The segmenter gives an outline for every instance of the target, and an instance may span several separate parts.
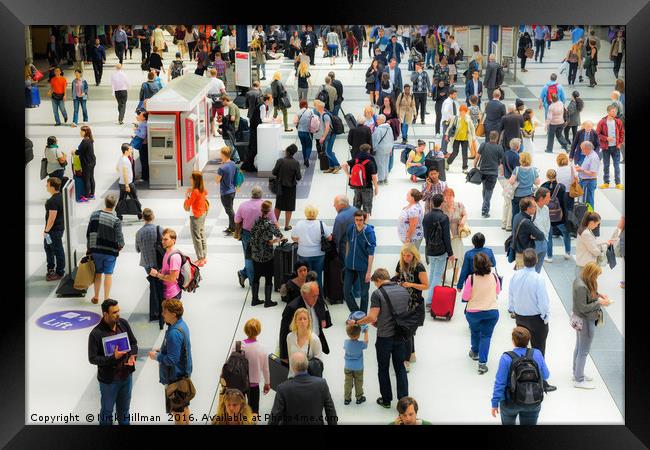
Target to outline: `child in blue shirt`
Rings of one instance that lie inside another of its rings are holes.
[[[356,404],[360,404],[366,401],[363,390],[363,352],[368,346],[368,329],[364,324],[364,342],[358,341],[361,334],[362,327],[358,325],[346,325],[346,331],[350,339],[344,340],[345,360],[344,371],[345,375],[344,392],[344,404],[349,405],[351,401],[352,386],[354,382],[356,398]]]

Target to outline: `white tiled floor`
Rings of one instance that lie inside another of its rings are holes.
[[[57,135],[61,149],[68,152],[79,144],[78,130],[66,127],[53,128],[50,104],[46,99],[40,108],[26,110],[27,136],[33,140],[37,157],[26,169],[28,239],[26,247],[27,323],[28,357],[27,423],[31,413],[56,415],[70,411],[86,414],[99,412],[99,396],[95,367],[88,363],[86,346],[89,329],[69,332],[50,332],[35,326],[35,319],[47,313],[64,309],[100,310],[86,299],[55,297],[55,284],[44,282],[45,262],[41,239],[43,204],[47,196],[43,182],[37,182],[39,152],[49,134]],[[238,287],[235,271],[242,266],[241,244],[220,234],[226,218],[214,192],[208,226],[214,226],[208,238],[209,254],[209,262],[202,271],[203,281],[197,293],[184,295],[185,319],[191,330],[194,371],[192,377],[198,392],[190,407],[201,424],[201,415],[214,413],[214,399],[221,366],[226,359],[233,337],[241,338],[244,321],[255,316],[264,324],[260,340],[270,352],[276,347],[282,305],[272,309],[251,308],[247,290]],[[512,272],[503,256],[498,256],[498,265],[507,282],[499,300],[500,319],[493,336],[487,375],[478,376],[475,364],[467,358],[469,332],[459,304],[452,322],[427,321],[416,337],[418,361],[409,374],[409,394],[419,400],[420,416],[436,423],[499,424],[489,413],[492,387],[500,353],[511,348],[510,334],[513,324],[506,311],[508,281]],[[622,416],[590,358],[586,370],[594,376],[597,389],[588,392],[572,388],[571,367],[574,333],[568,324],[568,316],[551,283],[546,279],[553,311],[546,353],[552,381],[559,389],[546,397],[539,421],[544,424],[590,423],[621,424]],[[348,313],[346,305],[331,306],[334,325],[326,333],[332,352],[324,358],[325,372],[341,423],[387,423],[395,417],[395,411],[378,408],[373,401],[379,394],[373,345],[369,346],[365,359],[365,387],[367,404],[343,406],[343,358],[344,320]],[[100,89],[90,83],[89,121],[95,135],[97,193],[100,198],[116,179],[114,166],[119,154],[119,145],[130,138],[131,127],[114,125],[116,107],[108,86],[114,60],[111,52]],[[127,246],[118,259],[111,296],[119,300],[123,317],[128,318],[140,302],[148,305],[148,287],[133,246],[137,223],[123,226]],[[468,210],[473,232],[482,231],[492,248],[500,248],[507,234],[499,228],[502,206],[499,186],[493,197],[490,221],[480,222],[480,188],[466,183],[457,162],[448,174],[448,182]],[[158,384],[157,363],[146,359],[147,348],[141,348],[130,412],[160,415],[165,424],[162,386]],[[368,58],[366,49],[365,61],[350,70],[343,58],[333,67],[319,57],[312,73],[314,81],[322,79],[333,69],[346,88],[344,110],[359,115],[368,98],[362,88]],[[320,208],[320,219],[334,219],[335,211],[330,204],[335,194],[346,192],[344,174],[330,175],[315,172],[308,200],[298,200],[294,222],[302,217],[305,204],[312,203]],[[387,186],[382,186],[374,204],[373,220],[395,220],[399,206],[403,204],[406,190],[413,186],[397,161]],[[576,88],[588,99],[581,119],[596,120],[602,116],[614,79],[610,69],[604,67],[598,72],[599,86],[591,91],[584,84]],[[543,65],[529,63],[530,72],[520,75],[519,84],[527,85],[535,95],[566,52],[567,42],[554,43]],[[182,229],[189,222],[179,200],[170,194],[170,199],[147,199],[143,205],[154,209],[159,224]],[[617,301],[608,310],[619,331],[623,333],[623,295],[617,283],[623,277],[620,263],[613,272],[605,270],[600,287]],[[394,268],[399,255],[380,251],[382,246],[399,246],[395,226],[376,226],[379,248],[374,267]],[[622,211],[623,192],[610,190],[606,195],[600,189],[596,193],[597,210],[605,220],[618,220]],[[544,154],[545,138],[541,127],[535,145],[534,164],[543,173],[554,164],[554,155]],[[136,87],[144,80],[138,62],[127,61],[125,72]],[[83,232],[89,215],[102,200],[76,206]],[[433,111],[424,126],[418,125],[411,129],[410,136],[432,135]],[[292,72],[290,64],[268,61],[267,76],[279,68],[285,76]],[[344,136],[338,138],[334,148],[340,160],[349,155]],[[179,238],[178,247],[193,255],[192,243],[186,230]],[[126,122],[131,122],[138,90],[130,90]],[[261,414],[271,412],[273,392],[261,398]],[[156,323],[135,326],[135,334],[150,332]],[[55,368],[45,371],[48,355],[58,355]],[[603,226],[603,236],[609,236],[614,226]],[[283,138],[288,144],[296,138],[293,133]],[[92,68],[87,67],[86,78],[92,82]],[[153,346],[159,346],[163,338],[160,332]],[[506,90],[508,101],[514,101],[513,93]],[[537,102],[526,101],[535,110]],[[371,328],[371,344],[376,332]]]

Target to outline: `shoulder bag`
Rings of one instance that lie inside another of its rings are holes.
[[[310,356],[310,347],[312,336],[309,336],[309,341],[307,354],[308,362],[308,371],[309,375],[317,377],[322,377],[324,366],[323,362],[318,358],[314,356]]]
[[[515,196],[515,192],[519,184],[516,180],[514,184],[510,184],[507,179],[503,188],[503,197],[508,200],[512,200]],[[510,166],[507,162],[507,158],[505,158],[506,165],[508,166],[509,170],[511,170],[514,176],[519,171],[517,166],[513,172]]]
[[[168,384],[165,390],[166,396],[169,401],[172,410],[184,407],[188,402],[194,398],[196,394],[196,390],[189,376],[185,375],[182,378],[174,382]],[[183,351],[187,368],[187,362],[188,358],[185,337],[184,333],[180,327],[176,329],[183,335]]]
[[[573,198],[577,198],[583,196],[584,192],[583,188],[582,188],[579,183],[579,179],[576,175],[569,187],[569,197]],[[571,169],[573,172],[573,165]]]
[[[326,254],[327,254],[333,251],[334,249],[332,242],[333,241],[327,240],[327,239],[324,233],[324,229],[322,221],[320,221],[321,241],[321,251],[322,251]]]

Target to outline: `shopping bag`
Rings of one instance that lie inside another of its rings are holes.
[[[559,74],[563,74],[566,72],[568,72],[569,66],[569,65],[568,61],[563,61],[560,65],[558,69]]]
[[[81,260],[77,269],[73,287],[78,290],[87,290],[88,287],[94,283],[95,273],[95,266],[94,261],[90,255],[85,255]]]

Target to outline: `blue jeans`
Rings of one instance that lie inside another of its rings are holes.
[[[49,174],[49,177],[53,177],[58,178],[61,180],[63,180],[63,176],[64,176],[65,171],[63,168],[61,169],[56,170]]]
[[[367,313],[368,309],[369,287],[369,283],[365,282],[366,271],[361,271],[345,268],[344,271],[344,297],[350,312],[358,311],[360,310]],[[358,277],[360,288],[360,308],[357,304],[353,292],[353,283],[355,276]]]
[[[298,131],[298,135],[302,148],[302,152],[304,160],[309,160],[312,150],[312,137],[311,133],[303,131]]]
[[[81,105],[83,116],[83,121],[88,123],[88,116],[86,104],[87,100],[81,97],[73,99],[74,110],[73,117],[73,123],[78,125],[78,118],[79,106]]]
[[[585,203],[589,203],[594,210],[595,208],[594,201],[594,197],[595,191],[597,184],[597,179],[584,179],[580,181],[580,185],[584,191],[584,199]]]
[[[621,184],[620,173],[620,159],[621,154],[620,150],[614,146],[611,146],[606,149],[602,151],[602,157],[604,172],[604,183],[609,185],[610,179],[610,156],[613,161],[614,169],[615,184]]]
[[[406,370],[404,364],[407,354],[407,341],[390,337],[377,337],[375,345],[376,349],[378,368],[378,376],[381,396],[384,403],[390,403],[393,399],[391,382],[389,372],[389,366],[392,356],[392,362],[396,377],[397,389],[397,398],[398,400],[408,395],[408,380]]]
[[[115,408],[116,414],[116,418],[120,425],[129,425],[130,422],[129,417],[130,404],[132,388],[132,373],[125,380],[119,381],[114,381],[109,384],[100,382],[101,405],[100,416],[100,425],[113,425],[113,411]]]
[[[516,419],[519,415],[519,425],[536,425],[540,410],[541,410],[541,405],[531,406],[521,406],[514,404],[506,404],[506,401],[501,401],[499,406],[502,423],[502,425],[516,425]]]
[[[253,263],[252,259],[245,259],[245,263],[244,268],[238,272],[245,274],[244,279],[248,279],[250,284],[252,284],[254,273]],[[250,239],[251,235],[249,231],[242,229],[241,238],[242,245],[244,252],[244,257],[246,253],[246,248]]]
[[[401,132],[402,138],[405,142],[408,138],[408,124],[405,120],[401,125]]]
[[[536,273],[540,273],[543,266],[547,250],[548,245],[546,240],[541,241],[535,240],[535,249],[537,256],[537,262],[535,266]]]
[[[341,104],[339,103],[340,104],[335,104],[333,110],[332,109],[332,114],[338,116],[339,112],[341,108]]]
[[[67,112],[65,106],[65,104],[63,100],[57,100],[53,98],[52,98],[51,102],[55,120],[56,124],[60,124],[59,111],[60,110],[63,116],[65,122],[66,120],[67,123]]]
[[[56,274],[60,275],[64,275],[65,271],[65,254],[62,239],[63,235],[63,231],[50,230],[49,235],[52,241],[52,243],[48,245],[45,240],[43,240],[47,263],[47,268],[48,272],[55,270],[55,260],[56,262]]]
[[[565,252],[569,256],[571,249],[571,240],[569,232],[568,232],[564,223],[560,223],[562,224],[556,225],[557,229],[561,232],[564,242]],[[550,259],[553,255],[553,231],[551,230],[547,239],[547,249],[546,253]]]
[[[435,62],[435,49],[428,49],[426,53],[425,60],[425,67],[431,65]]]
[[[445,267],[448,256],[446,252],[444,254],[437,256],[428,255],[429,263],[429,287],[426,292],[425,297],[425,303],[428,307],[431,303],[432,296],[434,287],[442,284],[442,277]]]
[[[499,310],[488,310],[477,312],[466,312],[465,315],[470,328],[471,336],[471,351],[479,355],[479,363],[483,364],[487,363],[491,339],[493,331],[499,318]]]
[[[323,143],[323,148],[325,149],[328,159],[330,168],[339,167],[340,165],[333,151],[334,142],[336,137],[331,131],[326,138]]]
[[[407,172],[411,175],[415,175],[423,179],[425,179],[427,174],[427,170],[426,166],[413,166],[409,168],[408,167]]]
[[[325,256],[318,256],[308,257],[298,256],[298,260],[306,262],[309,266],[311,271],[316,272],[317,276],[317,280],[318,284],[321,289],[323,288],[323,275]]]

